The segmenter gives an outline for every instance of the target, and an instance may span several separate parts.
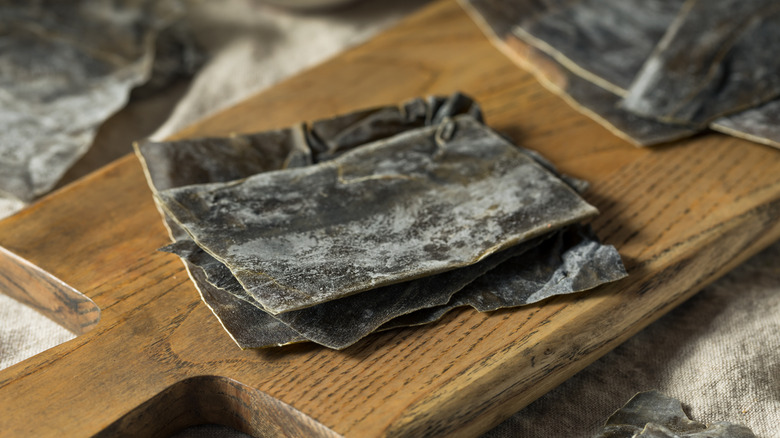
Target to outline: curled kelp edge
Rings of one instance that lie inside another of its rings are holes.
[[[593,438],[632,438],[636,437],[659,438],[757,438],[750,429],[742,425],[724,422],[717,422],[707,425],[701,422],[693,420],[685,413],[679,400],[667,396],[655,390],[638,393],[623,406],[610,416],[603,427]]]
[[[214,306],[223,306],[218,317],[234,339],[243,348],[259,348],[308,340],[333,349],[346,348],[374,331],[384,323],[402,315],[424,308],[447,303],[453,295],[473,280],[507,259],[541,243],[544,239],[537,240],[495,255],[481,263],[434,276],[385,287],[371,294],[357,294],[304,309],[276,315],[271,315],[263,311],[260,305],[247,294],[225,266],[205,253],[191,241],[180,241],[162,249],[180,256],[197,277],[198,286],[204,300]],[[284,324],[284,329],[279,328],[278,324]],[[250,327],[243,333],[242,327]]]
[[[199,253],[204,253],[194,242],[187,240],[181,240],[160,249],[161,251],[168,252],[178,255],[182,260],[189,275],[204,302],[215,315],[224,329],[241,349],[255,348],[262,346],[278,346],[307,341],[302,335],[265,312],[248,301],[236,297],[232,291],[230,282],[219,285],[208,279],[208,262],[199,264]]]
[[[613,246],[602,244],[588,225],[571,225],[550,237],[547,244],[537,246],[502,263],[461,290],[445,305],[418,311],[389,322],[380,328],[385,329],[426,324],[438,320],[451,310],[460,307],[469,306],[480,312],[489,312],[504,308],[511,308],[536,303],[554,296],[582,292],[626,277],[627,273],[617,250]]]
[[[241,325],[235,326],[230,324],[230,317],[225,315],[237,312],[252,316],[248,320],[255,321],[271,317],[247,301],[239,299],[207,280],[204,272],[194,265],[184,260],[188,273],[193,280],[199,293],[206,304],[215,315],[234,341],[242,348],[253,348],[283,345],[305,341],[303,337],[289,327],[280,327],[272,331],[240,330],[234,329],[244,327]],[[568,182],[575,190],[580,191],[584,190],[586,184],[582,181],[577,180],[558,173],[552,164],[536,153],[520,148],[521,151],[529,155],[551,172]],[[480,114],[478,107],[475,103],[463,105],[464,98],[456,96],[456,98],[442,99],[427,98],[427,102],[443,102],[442,107],[459,107],[468,109],[468,114]],[[137,143],[135,149],[144,169],[144,173],[151,188],[155,192],[155,187],[146,165],[147,160]],[[222,299],[228,299],[228,304],[216,302],[215,294],[222,294]],[[182,241],[177,243],[197,247],[193,242]],[[436,120],[433,116],[427,115],[425,120]],[[225,308],[226,304],[231,309],[232,313]],[[269,320],[270,325],[279,323]],[[428,110],[428,115],[436,112]],[[379,330],[386,330],[386,326]]]

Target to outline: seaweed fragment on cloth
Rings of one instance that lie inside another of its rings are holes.
[[[726,422],[715,422],[708,424],[693,420],[684,412],[680,401],[653,390],[637,394],[609,418],[603,428],[592,438],[723,438],[756,438],[751,430],[745,426]]]

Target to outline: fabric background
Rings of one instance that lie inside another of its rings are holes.
[[[586,437],[592,435],[608,416],[640,390],[657,389],[683,401],[694,419],[707,422],[719,420],[747,424],[761,438],[780,438],[780,243],[761,253],[703,291],[486,435],[490,437]],[[134,117],[147,117],[142,126],[154,126],[164,122],[151,137],[159,139],[238,101],[370,37],[423,4],[426,0],[406,0],[395,2],[359,2],[340,10],[302,14],[292,13],[248,0],[232,0],[224,2],[193,2],[187,14],[199,42],[212,57],[186,90],[171,97],[179,100],[169,116],[168,111],[136,110]],[[28,308],[0,294],[0,368],[4,368],[73,337],[70,333]],[[204,426],[181,432],[180,437],[209,437],[246,436],[217,426]],[[170,109],[170,101],[152,104]]]

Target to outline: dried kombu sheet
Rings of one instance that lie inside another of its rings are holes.
[[[232,335],[241,348],[256,348],[287,344],[307,340],[335,349],[346,348],[395,318],[422,309],[446,304],[454,294],[472,281],[508,259],[542,243],[545,239],[541,237],[493,255],[476,264],[435,275],[379,288],[368,293],[361,293],[303,309],[272,315],[262,310],[259,304],[252,298],[224,265],[203,251],[191,241],[180,241],[163,249],[175,253],[184,259],[193,277],[199,277],[197,283],[204,300],[211,306],[220,306],[219,318],[229,332],[242,332]]]
[[[621,106],[633,112],[667,122],[702,125],[719,117],[760,105],[780,95],[780,59],[773,48],[780,39],[780,4],[773,0],[689,0],[638,74],[623,101]]]
[[[413,99],[399,106],[391,106],[361,111],[314,122],[311,127],[319,143],[315,152],[304,125],[263,133],[220,138],[209,138],[168,142],[145,142],[135,145],[137,154],[143,165],[150,185],[155,190],[211,181],[230,181],[265,171],[310,164],[313,157],[333,156],[359,144],[359,139],[377,139],[416,127],[428,125],[460,113],[471,114],[482,119],[478,105],[465,95],[455,93],[448,97],[431,96],[425,99]],[[263,312],[235,279],[227,268],[197,246],[172,221],[168,221],[177,242],[166,249],[182,257],[203,299],[242,348],[251,348],[297,342],[304,339],[296,332],[280,325],[278,320]],[[329,305],[330,312],[341,315],[346,325],[317,328],[315,320],[324,318],[321,312],[305,310],[287,313],[286,318],[305,333],[309,326],[321,333],[310,335],[323,344],[339,349],[355,341],[395,315],[446,302],[455,290],[437,287],[434,293],[415,299],[408,292],[421,287],[389,288],[394,295],[405,294],[401,305],[390,306],[383,304],[372,306],[372,300],[350,298],[342,300],[341,309]],[[487,263],[469,275],[474,276],[491,266]],[[347,313],[356,317],[350,322]]]
[[[447,97],[430,96],[425,99],[418,98],[410,100],[399,106],[389,106],[359,111],[327,119],[315,121],[310,126],[309,145],[313,152],[315,163],[332,159],[344,152],[365,144],[383,139],[416,128],[439,124],[444,118],[462,114],[467,114],[482,122],[481,108],[468,96],[456,92]]]
[[[535,18],[517,17],[517,24],[512,30],[520,38],[545,52],[573,72],[618,95],[624,94],[639,70],[678,13],[685,0],[581,0],[556,8],[551,9]]]
[[[576,109],[584,113],[618,136],[639,146],[647,146],[669,142],[690,136],[700,131],[700,129],[681,125],[673,125],[642,117],[619,107],[620,97],[570,72],[547,55],[528,48],[530,52],[523,60],[528,63],[528,69],[533,72],[555,93],[567,97],[567,101]],[[520,49],[523,43],[515,40],[511,45],[516,49]]]
[[[394,284],[302,309],[275,315],[278,319],[308,339],[331,348],[345,348],[379,328],[383,324],[397,317],[425,308],[446,304],[453,295],[474,280],[516,254],[520,254],[530,248],[538,245],[545,239],[539,238],[492,255],[481,261],[465,267],[401,283]]]
[[[65,172],[89,147],[98,127],[105,119],[124,105],[132,88],[148,79],[153,63],[154,36],[182,13],[176,1],[159,2],[144,0],[109,2],[86,0],[71,2],[48,1],[30,2],[4,0],[0,3],[0,127],[0,192],[26,202],[50,190]]]
[[[540,3],[527,0],[502,1],[488,0],[462,0],[461,2],[496,44],[539,78],[541,82],[557,94],[564,96],[571,105],[608,128],[615,134],[641,146],[663,143],[692,135],[704,128],[704,122],[697,125],[671,124],[638,115],[619,106],[621,100],[657,44],[683,8],[684,0],[589,0]],[[772,146],[780,146],[780,132],[777,128],[780,103],[770,102],[761,106],[716,119],[709,125],[712,129]]]
[[[134,145],[150,185],[155,191],[163,189],[205,182],[224,182],[246,177],[257,173],[291,167],[302,167],[312,163],[311,152],[305,139],[306,131],[303,125],[254,134],[215,138],[202,138],[194,140],[183,140],[171,142],[141,142]],[[188,239],[187,234],[173,221],[164,215],[166,224],[172,237],[177,240]]]
[[[200,183],[225,182],[248,177],[255,174],[272,170],[301,167],[332,158],[354,147],[416,128],[436,123],[441,119],[459,114],[469,114],[479,120],[483,120],[479,106],[469,97],[457,92],[449,96],[430,96],[425,99],[418,98],[410,100],[398,106],[387,106],[359,111],[313,122],[310,127],[305,124],[260,133],[164,142],[143,141],[133,145],[143,166],[150,185],[154,191]],[[165,215],[165,224],[174,240],[188,238],[185,232]]]
[[[778,148],[780,148],[780,100],[774,100],[751,109],[717,119],[709,126],[714,130]]]
[[[253,134],[214,138],[204,138],[166,142],[143,142],[136,145],[145,164],[147,171],[157,190],[207,182],[225,182],[243,178],[259,173],[291,167],[302,167],[312,163],[312,157],[306,140],[305,126],[297,125],[293,127]]]
[[[618,252],[614,247],[601,244],[588,226],[573,225],[568,228],[552,235],[547,241],[507,260],[478,278],[458,292],[447,304],[420,310],[386,323],[382,329],[423,324],[437,320],[451,309],[467,305],[482,312],[531,304],[555,296],[588,290],[605,283],[616,281],[627,275]]]
[[[562,55],[555,58],[522,40],[518,35],[519,24],[524,23],[528,26],[536,20],[541,19],[552,11],[567,11],[560,5],[550,10],[537,5],[534,15],[510,14],[509,12],[526,10],[536,3],[529,0],[502,2],[494,0],[462,0],[463,5],[494,43],[518,63],[533,73],[548,89],[561,96],[576,109],[586,114],[620,137],[640,146],[645,146],[667,142],[690,136],[700,130],[690,127],[665,124],[652,119],[644,118],[618,107],[620,96],[613,92],[617,85],[604,88],[584,78],[592,79],[597,75],[577,75],[555,59],[562,59]],[[588,63],[574,69],[574,60],[566,65],[581,73],[596,67]],[[587,40],[571,42],[566,51],[577,51]],[[612,80],[619,83],[630,82],[633,76],[629,77],[624,67],[625,78]],[[598,34],[609,34],[609,28],[588,31]],[[642,64],[643,59],[627,61],[628,65]],[[636,56],[639,50],[627,48],[627,53]],[[571,27],[581,23],[575,21],[567,24]],[[620,6],[614,13],[626,11]],[[586,32],[575,28],[574,33]],[[581,62],[586,59],[574,58]],[[602,86],[607,80],[601,80]],[[509,9],[509,4],[516,5]],[[600,24],[608,25],[608,21]]]
[[[395,284],[302,309],[271,315],[243,288],[228,268],[184,235],[175,235],[177,242],[164,249],[181,256],[203,299],[238,345],[244,348],[266,347],[310,340],[332,348],[345,348],[375,330],[423,323],[417,310],[431,308],[439,316],[459,303],[451,297],[469,283],[507,259],[531,250],[535,254],[528,259],[536,263],[540,258],[537,248],[542,241],[555,241],[548,251],[559,252],[558,264],[571,257],[567,254],[581,245],[570,238],[561,246],[561,232],[553,232],[491,256],[474,265],[415,280]],[[433,97],[413,100],[400,106],[361,111],[313,123],[310,129],[303,125],[280,131],[221,139],[139,144],[135,147],[154,191],[201,182],[240,179],[252,174],[278,168],[303,166],[312,161],[330,159],[360,145],[358,139],[377,140],[401,131],[441,122],[448,116],[460,113],[480,115],[479,107],[468,97],[456,93],[448,98]],[[526,282],[518,288],[515,300],[505,300],[504,305],[520,304],[542,298],[544,282]],[[550,164],[533,152],[520,150],[575,188],[581,188],[583,183],[557,174]],[[594,274],[605,274],[598,281],[611,281],[610,274],[590,268]],[[596,265],[605,266],[610,263],[607,256]],[[409,324],[405,315],[418,315]],[[305,156],[306,160],[290,160],[295,156]],[[180,167],[180,173],[170,172],[172,167]],[[554,263],[555,257],[545,257],[546,262]],[[558,288],[555,293],[575,291]],[[569,265],[569,273],[578,271]]]
[[[419,127],[428,125],[458,114],[469,114],[481,121],[482,115],[479,106],[468,96],[456,92],[449,96],[432,96],[412,99],[398,106],[387,106],[359,111],[313,122],[310,127],[304,124],[260,133],[164,142],[143,141],[133,145],[142,165],[149,184],[154,192],[166,189],[199,183],[224,182],[245,178],[261,172],[305,166],[334,157],[338,154],[372,140],[377,140]],[[161,212],[173,240],[189,239],[188,235],[173,221]]]
[[[226,265],[255,300],[273,314],[299,309],[371,289],[475,263],[490,254],[520,242],[593,216],[596,212],[567,185],[471,117],[461,116],[442,124],[413,131],[358,148],[331,161],[303,168],[260,174],[238,182],[196,185],[157,192],[164,209],[181,224],[199,245]]]
[[[754,434],[746,426],[725,422],[715,422],[709,425],[690,419],[683,410],[680,401],[664,395],[657,391],[640,392],[611,416],[594,438],[632,438],[636,437],[657,438],[755,438]]]

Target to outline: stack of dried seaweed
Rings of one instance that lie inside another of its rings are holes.
[[[464,7],[506,53],[537,76],[548,88],[564,96],[572,105],[622,137],[642,146],[672,141],[709,128],[780,148],[780,58],[774,52],[774,43],[780,40],[780,4],[772,0],[510,0],[461,0]]]
[[[345,348],[373,331],[432,322],[454,307],[469,305],[481,311],[532,303],[553,295],[585,290],[626,276],[619,256],[613,247],[600,244],[587,227],[577,224],[597,213],[574,189],[537,156],[514,146],[482,124],[480,109],[471,99],[457,93],[448,98],[415,99],[397,107],[381,107],[284,129],[231,137],[138,144],[136,150],[175,243],[165,249],[182,257],[204,300],[241,348],[265,347],[309,340],[335,349]]]

